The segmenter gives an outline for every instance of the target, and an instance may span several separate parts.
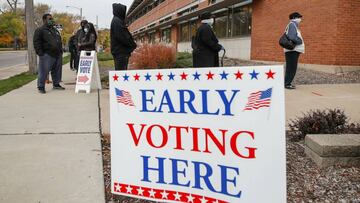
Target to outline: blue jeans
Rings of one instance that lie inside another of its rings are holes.
[[[47,54],[42,55],[44,56],[39,56],[38,76],[38,78],[37,85],[39,89],[45,88],[45,82],[48,77],[49,72],[51,71],[51,74],[53,82],[53,86],[58,86],[61,80],[62,70],[62,54],[57,57],[53,57]]]

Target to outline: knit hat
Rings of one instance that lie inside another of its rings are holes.
[[[204,12],[206,13],[202,13],[199,17],[200,20],[210,19],[214,17],[210,12]]]
[[[302,15],[301,14],[297,12],[294,12],[290,14],[289,17],[290,21],[292,19],[298,18],[302,18]]]

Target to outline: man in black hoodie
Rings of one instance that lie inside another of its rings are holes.
[[[45,94],[45,81],[47,77],[50,70],[51,72],[53,83],[53,89],[62,90],[66,89],[60,85],[62,66],[62,42],[60,34],[54,27],[55,23],[51,15],[52,14],[44,14],[42,19],[44,24],[35,31],[33,41],[34,47],[36,52],[39,57],[38,77],[38,81],[37,85],[38,87],[39,93]]]
[[[126,11],[126,6],[121,4],[113,3],[113,14],[114,16],[111,23],[110,38],[111,36],[111,51],[114,59],[115,65],[115,70],[127,70],[129,58],[132,52],[136,49],[137,45],[136,44],[125,23]]]

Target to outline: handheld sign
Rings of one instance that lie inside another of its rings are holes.
[[[101,84],[99,70],[98,66],[97,55],[95,51],[81,51],[80,57],[79,66],[76,83],[75,92],[76,94],[80,91],[86,91],[86,93],[90,93],[92,88],[93,89],[101,89]]]
[[[160,202],[219,203],[238,203],[271,202],[282,203],[286,202],[285,124],[283,66],[258,66],[256,67],[245,67],[189,69],[111,71],[109,75],[110,81],[111,143],[111,155],[112,193]]]

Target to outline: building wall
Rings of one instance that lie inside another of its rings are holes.
[[[360,66],[360,55],[358,46],[360,38],[360,23],[353,22],[360,22],[360,1],[350,0],[299,0],[295,1],[291,0],[274,0],[270,1],[260,0],[254,0],[252,5],[253,11],[253,18],[251,48],[251,60],[274,61],[284,61],[284,54],[282,48],[278,45],[278,41],[284,30],[288,22],[288,16],[291,12],[298,11],[303,15],[303,20],[300,26],[306,47],[306,53],[300,56],[300,62],[307,64],[340,65],[347,65]]]
[[[220,44],[224,46],[226,50],[226,56],[232,58],[236,58],[246,60],[250,60],[251,50],[251,37],[243,37],[241,38],[221,39],[219,39]]]
[[[246,60],[250,60],[251,48],[251,37],[244,37],[242,38],[222,39],[219,40],[222,45],[226,48],[226,57],[235,58]],[[179,42],[177,46],[177,50],[180,52],[187,52],[191,53],[192,52],[191,43],[189,42]],[[223,52],[219,53],[222,54],[222,53]]]

